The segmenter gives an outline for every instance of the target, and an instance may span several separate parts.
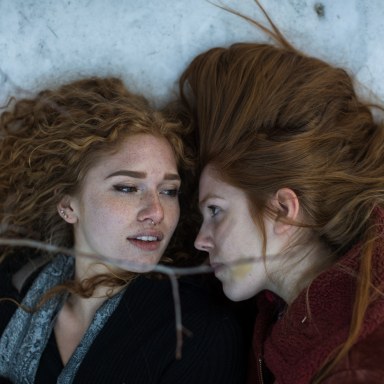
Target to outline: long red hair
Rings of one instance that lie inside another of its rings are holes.
[[[383,282],[374,288],[372,281],[372,251],[376,233],[371,214],[375,207],[384,207],[384,126],[374,121],[369,105],[361,101],[355,92],[352,78],[345,70],[299,52],[283,36],[268,17],[272,30],[252,21],[275,39],[276,44],[238,43],[226,48],[214,48],[197,56],[183,73],[180,83],[182,97],[191,110],[197,126],[201,169],[211,163],[224,181],[245,191],[265,239],[262,216],[266,212],[269,198],[280,188],[288,187],[295,191],[307,221],[305,225],[313,232],[314,236],[330,250],[329,257],[320,262],[324,269],[335,262],[357,241],[361,241],[362,249],[359,272],[356,280],[357,288],[349,336],[318,373],[313,382],[320,382],[334,365],[344,357],[358,338],[367,307],[377,296],[378,291],[383,291]]]

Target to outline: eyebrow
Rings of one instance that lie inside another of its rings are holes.
[[[106,177],[106,179],[117,176],[128,176],[134,178],[140,179],[144,179],[147,175],[145,172],[141,172],[128,170],[120,170],[115,172],[114,172]],[[179,175],[174,173],[166,173],[164,176],[164,180],[175,180],[180,181],[181,179]]]
[[[221,196],[214,194],[210,194],[206,195],[200,202],[199,200],[199,207],[203,206],[207,200],[211,199],[212,198],[221,199],[219,200],[224,200]]]

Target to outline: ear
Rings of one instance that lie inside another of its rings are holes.
[[[59,214],[67,223],[74,224],[78,222],[78,217],[73,207],[73,199],[71,196],[67,195],[63,197],[57,205],[57,210]]]
[[[272,201],[273,208],[279,212],[276,221],[275,219],[274,230],[276,234],[282,234],[293,228],[292,227],[292,224],[288,223],[290,222],[298,220],[300,208],[300,203],[298,198],[296,194],[292,189],[288,188],[280,188],[276,193]]]

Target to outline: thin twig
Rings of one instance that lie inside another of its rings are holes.
[[[182,324],[182,315],[180,298],[178,280],[178,276],[202,274],[214,272],[214,268],[207,265],[202,265],[194,267],[186,267],[182,268],[158,264],[150,268],[151,272],[156,272],[164,274],[169,277],[172,289],[172,294],[174,302],[176,337],[176,352],[175,350],[176,359],[181,359],[182,355],[183,333],[189,335],[190,331],[184,328]],[[37,249],[52,253],[61,253],[75,257],[85,257],[104,262],[111,265],[127,270],[132,270],[141,273],[148,273],[148,265],[135,263],[125,260],[112,258],[99,255],[81,253],[67,248],[45,243],[40,241],[29,239],[8,238],[0,237],[0,246],[3,245],[19,247],[28,247]],[[251,263],[255,262],[255,258],[245,258],[230,264],[232,266]]]

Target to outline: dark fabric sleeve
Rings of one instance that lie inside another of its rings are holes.
[[[2,377],[0,377],[0,384],[13,384],[13,382],[9,379]]]
[[[16,290],[13,286],[11,280],[13,271],[5,264],[0,266],[0,337],[3,332],[16,309],[17,305],[13,302],[7,299],[15,300],[19,302],[21,298]]]
[[[22,302],[23,297],[26,293],[41,269],[36,269],[34,273],[32,273],[26,281],[20,292],[13,286],[12,278],[25,264],[34,260],[27,252],[21,252],[21,253],[8,258],[1,263],[0,264],[0,337],[8,323],[18,306],[17,304]]]
[[[171,364],[159,383],[166,384],[193,384],[197,383],[202,384],[239,384],[245,382],[246,362],[244,347],[242,340],[242,334],[238,326],[231,317],[224,317],[220,322],[216,321],[209,324],[205,324],[203,332],[192,336],[199,339],[199,342],[192,344],[187,336],[185,339],[182,359]]]

